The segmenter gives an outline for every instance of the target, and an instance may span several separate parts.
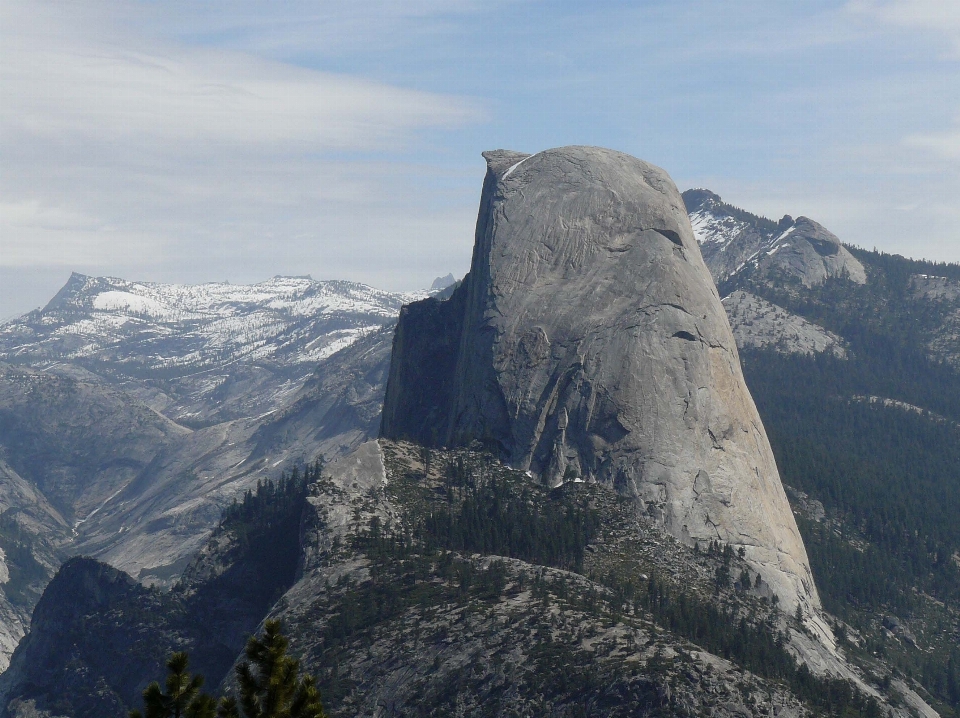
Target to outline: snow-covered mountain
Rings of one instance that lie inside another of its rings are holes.
[[[275,479],[287,467],[322,456],[331,458],[376,434],[395,318],[403,304],[436,292],[392,293],[349,282],[283,276],[249,286],[215,283],[190,286],[139,282],[74,274],[47,306],[0,326],[0,672],[27,628],[34,605],[63,558],[78,553],[102,557],[145,582],[170,585],[219,519],[223,506],[262,479]]]
[[[426,296],[427,292],[393,293],[346,281],[317,281],[307,277],[277,277],[255,285],[212,283],[191,286],[128,281],[121,279],[73,274],[61,291],[45,307],[0,326],[0,360],[87,378],[89,373],[124,389],[174,420],[201,425],[269,411],[294,392],[321,361],[393,320],[404,303]]]
[[[704,259],[718,286],[734,281],[742,272],[757,270],[769,275],[778,274],[795,279],[807,287],[815,286],[832,277],[845,277],[859,284],[867,281],[863,266],[843,245],[838,238],[816,222],[805,217],[792,218],[787,214],[777,222],[750,213],[723,202],[719,196],[709,190],[693,189],[683,193],[690,220]]]

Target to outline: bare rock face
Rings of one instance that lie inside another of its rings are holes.
[[[794,219],[787,215],[777,222],[750,213],[726,203],[716,194],[704,189],[693,189],[685,191],[682,196],[705,262],[718,286],[735,279],[744,272],[765,276],[776,281],[784,277],[797,280],[809,289],[831,278],[844,279],[859,284],[866,283],[866,272],[860,261],[830,232],[816,222],[805,217]]]
[[[827,330],[762,298],[743,290],[736,290],[722,300],[738,347],[771,348],[783,354],[804,354],[809,355],[827,353],[842,359],[848,355],[842,338]]]
[[[775,239],[773,248],[759,259],[760,269],[776,268],[798,278],[805,287],[820,286],[827,278],[845,278],[858,284],[866,283],[866,274],[863,265],[843,246],[838,238],[817,222],[805,217],[798,217],[796,222]]]
[[[381,430],[384,437],[457,447],[478,441],[495,448],[513,467],[531,471],[553,486],[575,477],[611,484],[688,545],[716,540],[744,549],[746,558],[775,591],[786,608],[820,606],[807,557],[786,498],[764,428],[743,379],[735,342],[713,281],[703,261],[679,192],[665,171],[622,153],[592,147],[565,147],[529,156],[507,151],[485,152],[488,168],[481,200],[471,272],[449,300],[419,302],[403,309],[396,334]]]

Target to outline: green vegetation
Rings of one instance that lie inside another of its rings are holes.
[[[776,609],[769,606],[761,613],[696,595],[660,575],[639,581],[633,571],[590,576],[591,582],[564,573],[547,574],[536,565],[584,573],[585,550],[601,534],[601,519],[614,520],[593,506],[600,487],[569,485],[551,492],[516,472],[489,470],[493,462],[471,464],[458,455],[446,464],[439,487],[425,488],[416,512],[408,513],[403,530],[394,530],[373,516],[366,528],[356,534],[354,546],[370,558],[370,579],[359,583],[342,580],[334,589],[317,654],[323,668],[319,675],[324,693],[339,703],[357,686],[339,674],[341,665],[356,646],[370,645],[388,622],[441,609],[476,612],[528,589],[544,609],[552,602],[561,603],[566,611],[604,621],[640,626],[649,617],[668,630],[763,677],[786,684],[792,692],[817,711],[828,714],[878,718],[880,705],[843,680],[818,678],[796,663],[785,648],[786,636],[776,629]],[[583,666],[585,673],[552,670],[557,661],[576,666],[583,658],[576,648],[537,633],[528,680],[570,700],[602,692],[597,687],[610,680],[598,666]],[[702,558],[717,564],[717,592],[731,590],[729,575],[737,560],[732,549],[715,543]],[[391,482],[391,489],[415,505],[409,486]],[[499,556],[521,559],[529,564],[509,564]],[[410,474],[404,480],[412,484],[423,479]],[[470,558],[470,554],[494,555],[486,559]]]
[[[534,502],[534,488],[494,477],[487,481],[475,481],[461,460],[447,465],[445,487],[445,504],[436,505],[420,526],[419,536],[425,543],[428,550],[437,547],[460,552],[502,555],[517,558],[537,564],[582,571],[584,550],[597,534],[600,522],[598,512],[579,502],[549,501]]]
[[[289,643],[280,631],[280,621],[268,620],[265,624],[263,639],[251,637],[246,648],[247,661],[237,666],[236,671],[240,692],[239,704],[243,710],[244,718],[326,718],[313,676],[305,676],[298,680],[299,662],[285,654]],[[221,701],[221,713],[224,718],[239,718],[236,701],[227,697]]]
[[[300,521],[306,501],[306,483],[316,477],[320,468],[316,465],[287,472],[277,481],[264,481],[226,511],[212,541],[171,591],[146,588],[91,559],[75,558],[67,562],[47,588],[48,601],[38,606],[33,631],[44,636],[41,645],[52,657],[33,690],[35,695],[57,696],[37,707],[54,715],[68,715],[80,718],[103,718],[136,707],[146,709],[140,701],[145,680],[153,677],[173,652],[188,650],[193,670],[206,676],[209,685],[217,685],[232,667],[246,640],[295,578],[299,553]],[[126,657],[118,666],[117,655]]]
[[[931,694],[955,711],[960,707],[957,650],[950,619],[960,605],[960,569],[955,560],[960,543],[960,432],[954,423],[900,408],[873,404],[850,397],[877,394],[861,384],[869,374],[864,361],[776,356],[767,352],[743,352],[745,372],[769,436],[784,482],[823,502],[828,519],[819,523],[802,517],[798,521],[825,608],[860,630],[866,636],[865,653],[883,656],[905,674],[915,676]],[[886,639],[881,619],[887,614],[932,621],[941,628],[931,631],[933,656]]]
[[[801,517],[798,521],[825,607],[862,633],[859,651],[866,656],[881,656],[903,674],[920,680],[943,715],[960,713],[958,641],[960,637],[960,391],[960,371],[930,352],[933,337],[949,337],[955,303],[917,296],[914,275],[924,274],[960,280],[960,266],[910,260],[895,255],[851,249],[867,268],[869,281],[865,286],[837,279],[811,290],[784,276],[772,283],[761,277],[747,279],[743,287],[842,336],[848,345],[848,358],[787,356],[755,349],[741,351],[744,373],[768,433],[784,483],[822,502],[828,514],[823,522]],[[921,649],[904,636],[892,637],[884,624],[890,613],[925,629]],[[945,358],[960,345],[938,344]],[[885,399],[902,403],[884,406]]]
[[[219,526],[220,530],[232,530],[242,536],[254,529],[259,530],[268,527],[282,524],[287,521],[291,512],[301,509],[307,486],[321,477],[323,462],[319,459],[312,465],[306,466],[302,474],[299,467],[294,467],[289,474],[283,472],[277,483],[269,479],[257,482],[256,490],[248,489],[241,502],[234,499],[232,504],[224,510]]]
[[[224,512],[214,537],[230,534],[236,538],[237,551],[243,554],[243,566],[256,577],[256,581],[245,585],[244,590],[250,600],[264,612],[293,584],[300,555],[300,522],[309,484],[319,479],[323,465],[319,460],[301,471],[298,466],[282,474],[278,481],[258,481],[256,488],[247,491],[241,501],[234,501]],[[200,590],[221,591],[220,585],[210,585]]]
[[[743,352],[745,372],[767,430],[784,482],[819,499],[849,535],[837,534],[830,528],[809,523],[803,526],[817,548],[812,552],[816,577],[830,611],[844,616],[852,603],[908,611],[915,605],[914,587],[943,600],[960,600],[960,571],[951,557],[960,547],[960,432],[951,422],[935,420],[912,411],[873,404],[858,398],[871,395],[870,388],[862,386],[864,362],[827,358],[783,357],[761,352]],[[869,545],[856,548],[849,541],[859,537]]]
[[[146,718],[214,718],[216,709],[216,701],[208,695],[199,693],[205,679],[200,675],[190,675],[187,670],[189,662],[188,654],[184,652],[176,652],[167,661],[168,676],[165,681],[166,693],[163,692],[158,682],[151,683],[143,692]],[[129,718],[144,718],[139,710],[130,711]]]
[[[168,675],[165,682],[166,694],[157,682],[151,683],[143,693],[145,715],[136,710],[130,712],[130,718],[241,718],[241,707],[243,718],[326,718],[313,676],[299,677],[299,661],[286,655],[288,640],[282,635],[279,621],[267,620],[261,640],[251,635],[245,651],[248,660],[236,667],[240,699],[228,696],[217,699],[200,691],[205,679],[200,675],[190,675],[187,670],[189,660],[187,652],[176,652],[167,660]]]

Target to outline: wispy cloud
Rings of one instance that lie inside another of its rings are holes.
[[[4,99],[0,116],[4,136],[25,136],[102,142],[141,141],[238,144],[247,147],[263,144],[293,143],[306,150],[391,148],[416,128],[457,126],[478,118],[478,108],[469,100],[397,88],[353,77],[300,68],[244,53],[213,48],[166,45],[152,38],[121,33],[118,27],[84,27],[82,6],[31,2],[6,4],[0,27],[0,82]]]
[[[904,144],[909,147],[919,148],[931,151],[942,157],[955,160],[960,159],[960,128],[949,131],[908,135],[904,140]]]
[[[954,208],[960,187],[959,57],[960,4],[929,0],[712,1],[554,2],[539,0],[316,0],[208,2],[204,0],[0,0],[0,271],[6,278],[51,265],[148,279],[248,281],[281,271],[336,276],[401,288],[467,269],[483,164],[478,152],[498,146],[530,151],[573,142],[615,147],[662,165],[682,183],[706,184],[748,209],[813,216],[855,244],[958,260]],[[8,288],[0,281],[0,316]]]
[[[347,75],[313,70],[235,50],[186,44],[136,31],[137,4],[5,2],[0,13],[0,197],[0,266],[131,264],[223,263],[239,252],[261,271],[282,271],[280,264],[258,261],[287,253],[265,240],[258,249],[250,238],[275,236],[288,245],[301,236],[300,263],[315,266],[333,254],[313,244],[333,241],[324,227],[336,226],[342,238],[375,253],[369,239],[353,235],[348,216],[362,217],[363,232],[374,231],[379,242],[389,241],[402,210],[400,198],[410,199],[397,169],[418,160],[412,151],[423,145],[423,131],[444,131],[482,121],[485,111],[473,99],[407,89]],[[447,209],[438,215],[449,232],[466,220]],[[387,171],[371,165],[369,157],[394,156],[398,164]],[[417,208],[427,214],[430,203],[412,203],[411,227],[418,227]],[[422,217],[438,231],[436,217]]]
[[[850,0],[846,9],[851,13],[892,27],[922,31],[941,37],[950,47],[949,55],[955,59],[960,58],[960,4],[949,0]]]

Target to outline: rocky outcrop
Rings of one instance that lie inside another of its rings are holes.
[[[576,480],[550,490],[525,472],[511,469],[484,452],[466,449],[424,451],[422,446],[380,439],[325,467],[323,479],[312,485],[304,518],[302,576],[270,612],[286,626],[301,666],[316,677],[328,711],[335,716],[416,715],[569,715],[588,705],[597,716],[662,714],[731,716],[810,715],[781,679],[767,681],[776,649],[757,665],[758,676],[691,644],[655,620],[641,596],[658,584],[682,591],[691,616],[718,609],[716,630],[748,635],[753,621],[761,632],[788,636],[789,652],[807,662],[816,676],[850,679],[862,693],[885,701],[881,691],[867,684],[771,602],[770,587],[731,551],[696,551],[667,535],[608,486]],[[588,505],[597,517],[598,530],[572,562],[537,552],[565,531],[531,531],[532,525],[550,516],[572,515]],[[484,521],[474,523],[461,514],[452,526],[443,519],[481,497]],[[236,688],[230,672],[220,690]],[[907,718],[908,712],[893,708],[891,715]],[[621,597],[634,591],[633,607]],[[735,579],[717,584],[717,575]]]
[[[206,676],[208,692],[214,690],[274,601],[294,582],[299,556],[300,516],[305,506],[303,493],[259,516],[235,517],[224,522],[186,569],[183,580],[169,593],[146,588],[124,572],[90,558],[73,558],[66,562],[46,588],[33,614],[30,631],[14,652],[9,669],[0,676],[0,717],[15,718],[65,716],[72,718],[123,718],[131,708],[142,708],[141,693],[149,682],[163,678],[165,660],[173,651],[189,651],[192,671]]]
[[[454,404],[456,365],[460,350],[461,334],[469,276],[445,299],[432,297],[403,307],[395,333],[381,426],[384,435],[415,440],[424,445],[439,446],[447,442],[452,409]]]
[[[867,279],[863,266],[835,236],[817,223],[805,217],[794,219],[787,214],[777,222],[748,212],[723,202],[719,195],[704,189],[691,189],[682,194],[695,237],[700,246],[704,260],[718,286],[735,280],[746,271],[773,280],[781,280],[786,277],[798,280],[807,288],[819,285],[829,278],[842,278],[862,285]]]
[[[743,290],[736,290],[722,300],[738,347],[771,348],[784,354],[815,354],[828,353],[843,359],[846,355],[843,339],[821,327],[770,302]]]
[[[926,347],[930,355],[940,361],[945,361],[955,368],[960,368],[960,283],[957,279],[927,274],[913,274],[910,279],[908,287],[909,297],[936,308],[935,312],[940,316],[936,328],[927,336]]]
[[[775,269],[798,279],[805,287],[820,285],[829,278],[843,278],[858,284],[866,283],[866,274],[863,265],[843,246],[838,238],[815,221],[802,216],[775,238],[772,246],[758,259],[757,264],[761,271]]]
[[[705,189],[686,190],[682,195],[695,237],[700,246],[703,258],[716,282],[721,283],[743,268],[751,257],[756,257],[782,231],[775,222],[724,203],[719,195]]]
[[[49,585],[34,613],[31,631],[18,647],[9,668],[0,678],[0,716],[20,716],[27,706],[42,716],[70,716],[74,718],[121,716],[129,709],[148,682],[147,676],[160,677],[165,651],[181,639],[170,600],[139,585],[126,574],[94,560],[77,558],[67,562]]]
[[[369,333],[320,364],[289,404],[265,421],[254,437],[253,457],[285,451],[300,452],[304,460],[313,461],[319,452],[330,458],[349,451],[378,434],[387,374],[389,370],[394,328],[392,323],[386,327]]]
[[[719,541],[738,547],[786,605],[820,606],[806,554],[780,481],[768,440],[742,376],[736,346],[720,300],[694,238],[680,194],[665,171],[621,153],[596,148],[567,147],[530,156],[504,151],[484,153],[488,164],[479,213],[471,272],[449,301],[411,305],[399,319],[381,433],[388,438],[408,438],[427,445],[466,445],[477,440],[495,449],[511,466],[530,471],[552,486],[572,477],[613,485],[671,533],[689,544]]]

